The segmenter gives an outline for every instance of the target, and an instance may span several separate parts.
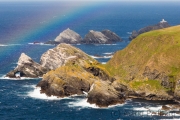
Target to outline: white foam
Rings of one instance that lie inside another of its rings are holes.
[[[28,93],[28,97],[29,96],[33,98],[39,99],[50,100],[60,100],[63,98],[59,98],[56,96],[50,96],[50,97],[45,94],[40,92],[41,88],[39,87],[35,87],[34,85],[34,90]]]
[[[102,108],[97,106],[96,104],[91,104],[87,102],[87,98],[82,98],[80,99],[75,100],[77,101],[69,102],[68,105],[70,107],[75,107],[88,108],[104,109],[107,109],[119,106],[124,106],[125,104],[126,103],[122,104],[111,105],[107,107],[102,107]]]
[[[104,53],[102,54],[110,55],[114,54],[114,52],[106,52],[108,53]]]
[[[50,44],[45,44],[41,42],[37,42],[39,43],[29,43],[27,44],[36,45],[48,45]]]
[[[0,46],[6,46],[8,45],[0,44]]]
[[[94,44],[95,46],[99,46],[106,45],[107,46],[116,45],[118,44]]]
[[[35,79],[41,79],[43,77],[33,78],[27,77],[15,78],[10,78],[5,76],[7,75],[4,75],[0,77],[0,79],[13,80],[25,80],[32,79],[30,80]]]
[[[102,62],[102,64],[106,64],[106,62]]]
[[[94,104],[91,104],[87,102],[87,98],[81,98],[83,99],[79,99],[75,101],[71,102],[68,103],[68,106],[71,107],[76,107],[89,108],[100,108]]]
[[[132,34],[132,32],[127,32],[127,34]]]
[[[107,59],[108,58],[112,58],[113,56],[112,55],[106,56],[96,56],[90,55],[91,57],[95,59],[106,58]]]

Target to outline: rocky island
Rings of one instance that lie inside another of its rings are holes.
[[[101,64],[97,61],[79,49],[67,44],[62,43],[54,48],[49,50],[42,55],[41,59],[39,64],[32,61],[32,59],[23,54],[21,56],[19,60],[18,65],[14,70],[7,74],[7,76],[11,77],[17,72],[24,74],[29,77],[34,77],[35,71],[41,74],[37,74],[38,77],[44,74],[42,80],[36,85],[41,88],[41,93],[44,93],[48,96],[55,95],[53,96],[63,97],[70,96],[76,94],[80,95],[86,93],[87,93],[87,102],[94,104],[100,107],[108,107],[109,105],[120,104],[124,103],[126,99],[131,98],[140,98],[148,100],[167,100],[180,101],[180,46],[180,26],[175,26],[164,29],[156,30],[149,32],[144,33],[136,38],[124,49],[116,52],[112,58],[105,64]],[[163,108],[165,109],[168,107],[164,106]],[[20,59],[24,57],[27,59]]]
[[[129,38],[131,40],[135,38],[139,35],[143,33],[148,32],[154,30],[161,29],[165,28],[170,27],[169,23],[163,19],[161,20],[163,21],[161,21],[157,24],[150,26],[145,27],[140,29],[141,30],[136,31],[134,30]]]
[[[77,33],[69,28],[65,30],[58,35],[60,36],[57,36],[55,40],[52,40],[45,43],[46,44],[58,44],[62,43],[75,44],[80,44],[78,43],[87,44],[107,44],[117,42],[121,42],[122,40],[117,34],[109,30],[103,30],[102,32],[91,30],[90,30],[88,34],[86,34],[84,39]]]

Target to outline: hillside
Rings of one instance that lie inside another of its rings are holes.
[[[157,30],[149,32],[142,34],[135,39],[124,49],[115,53],[113,57],[105,66],[111,75],[115,76],[118,82],[126,84],[131,89],[142,94],[150,93],[149,95],[161,95],[168,97],[168,100],[174,96],[178,99],[180,98],[180,33],[180,26],[170,27],[165,29]]]

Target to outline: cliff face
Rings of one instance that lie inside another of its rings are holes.
[[[119,82],[126,81],[126,85],[133,91],[137,93],[142,97],[146,99],[159,100],[168,100],[173,99],[180,100],[179,97],[180,90],[179,92],[180,69],[180,40],[180,26],[174,26],[176,27],[171,27],[164,29],[154,31],[142,34],[132,41],[124,50],[116,52],[112,59],[107,63],[106,67],[109,72],[114,76],[116,76]]]
[[[161,29],[165,28],[170,27],[170,26],[167,21],[162,20],[162,21],[155,25],[149,26],[142,28],[141,29],[137,31],[133,31],[130,37],[129,38],[130,40],[134,39],[139,35],[143,33],[148,32],[154,30]]]
[[[65,44],[61,44],[52,50],[47,51],[42,57],[41,62],[42,66],[52,70],[43,75],[43,79],[36,85],[41,88],[41,92],[44,93],[49,96],[54,95],[54,96],[63,97],[72,95],[76,94],[80,95],[85,93],[84,92],[88,93],[88,102],[93,103],[101,107],[106,107],[113,104],[122,103],[124,102],[125,98],[121,92],[118,92],[111,84],[115,79],[111,76],[109,74],[96,60],[92,58],[82,51],[70,45]],[[102,101],[104,102],[99,102]]]
[[[55,42],[63,43],[74,44],[80,43],[82,40],[81,36],[77,33],[72,30],[70,30],[69,28],[63,31],[63,32],[59,34],[60,35],[56,37]]]

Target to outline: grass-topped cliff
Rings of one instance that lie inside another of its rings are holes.
[[[180,26],[176,26],[168,28],[159,30],[157,30],[145,33],[139,36],[135,39],[124,49],[116,52],[112,59],[105,65],[106,70],[108,70],[111,75],[116,77],[119,82],[128,85],[132,89],[144,93],[158,94],[169,95],[174,93],[179,95],[180,85],[179,87],[180,79]]]
[[[87,93],[88,103],[94,103],[101,107],[107,107],[107,106],[119,103],[123,103],[126,98],[131,97],[135,97],[142,98],[150,100],[180,100],[180,26],[177,26],[159,30],[152,31],[142,34],[135,39],[124,49],[115,53],[113,57],[107,64],[103,65],[99,63],[95,60],[82,51],[70,45],[65,44],[61,44],[54,48],[44,53],[41,60],[41,64],[47,67],[54,65],[52,70],[43,75],[43,80],[39,82],[37,86],[41,87],[41,92],[45,93],[50,96],[53,95],[61,97],[70,96],[70,95]],[[42,64],[42,63],[46,63],[46,65]]]

